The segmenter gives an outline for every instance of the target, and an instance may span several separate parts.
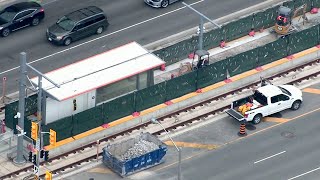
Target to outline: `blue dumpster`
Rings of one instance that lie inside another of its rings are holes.
[[[167,146],[155,136],[154,136],[149,133],[141,133],[138,137],[132,138],[125,141],[109,145],[103,148],[103,163],[113,171],[120,175],[120,176],[124,177],[137,172],[154,166],[160,164],[164,162],[164,157],[166,154]]]

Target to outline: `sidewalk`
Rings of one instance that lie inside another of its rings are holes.
[[[233,56],[250,50],[277,40],[277,36],[275,33],[271,33],[273,27],[266,29],[262,32],[256,32],[254,38],[248,35],[227,43],[227,46],[223,48],[218,47],[208,50],[210,54],[210,64]],[[167,67],[166,67],[165,71],[157,70],[154,72],[155,80],[155,84],[171,79],[172,73],[177,78],[181,64],[188,63],[192,63],[192,59],[188,59],[188,54],[185,54],[186,59],[182,60]],[[315,25],[319,23],[318,20],[320,17],[320,13],[314,14],[307,13],[306,15],[309,19],[309,23],[302,25],[302,19],[298,17],[293,19],[293,23],[297,29],[302,30],[306,29]]]

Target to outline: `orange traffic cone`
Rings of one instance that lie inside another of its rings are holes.
[[[240,128],[240,132],[239,130],[238,135],[242,137],[242,136],[246,136],[247,135],[246,131],[246,127],[244,126],[246,126],[244,122],[241,122]]]

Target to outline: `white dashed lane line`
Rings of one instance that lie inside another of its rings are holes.
[[[275,154],[260,160],[254,162],[254,164],[256,164],[268,159],[269,159],[282,154],[286,152],[287,151],[282,151],[282,152]]]
[[[34,60],[27,64],[33,64],[33,63],[41,61],[53,56],[63,53],[76,48],[84,45],[98,40],[121,32],[131,28],[133,28],[140,25],[162,17],[173,13],[186,8],[187,7],[180,7],[180,8],[173,10],[155,17],[145,20],[135,24],[129,26],[118,30],[105,35],[99,37],[85,42],[60,51],[54,53],[41,58]],[[0,75],[16,70],[21,66],[17,66],[17,67],[12,68],[4,71],[0,73]],[[202,2],[205,0],[200,0],[189,5],[194,5]]]

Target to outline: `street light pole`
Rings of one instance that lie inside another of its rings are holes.
[[[199,50],[202,50],[203,48],[203,18],[207,20],[212,24],[215,26],[218,26],[216,27],[221,28],[221,26],[213,21],[209,18],[189,5],[184,2],[182,2],[182,4],[190,9],[200,16],[199,33],[199,42],[198,46]]]
[[[179,154],[178,170],[178,180],[181,180],[181,148],[177,147],[177,146],[171,137],[168,132],[161,123],[154,118],[152,118],[151,121],[152,123],[160,125],[163,130],[164,130],[166,134],[169,138],[175,147]]]

